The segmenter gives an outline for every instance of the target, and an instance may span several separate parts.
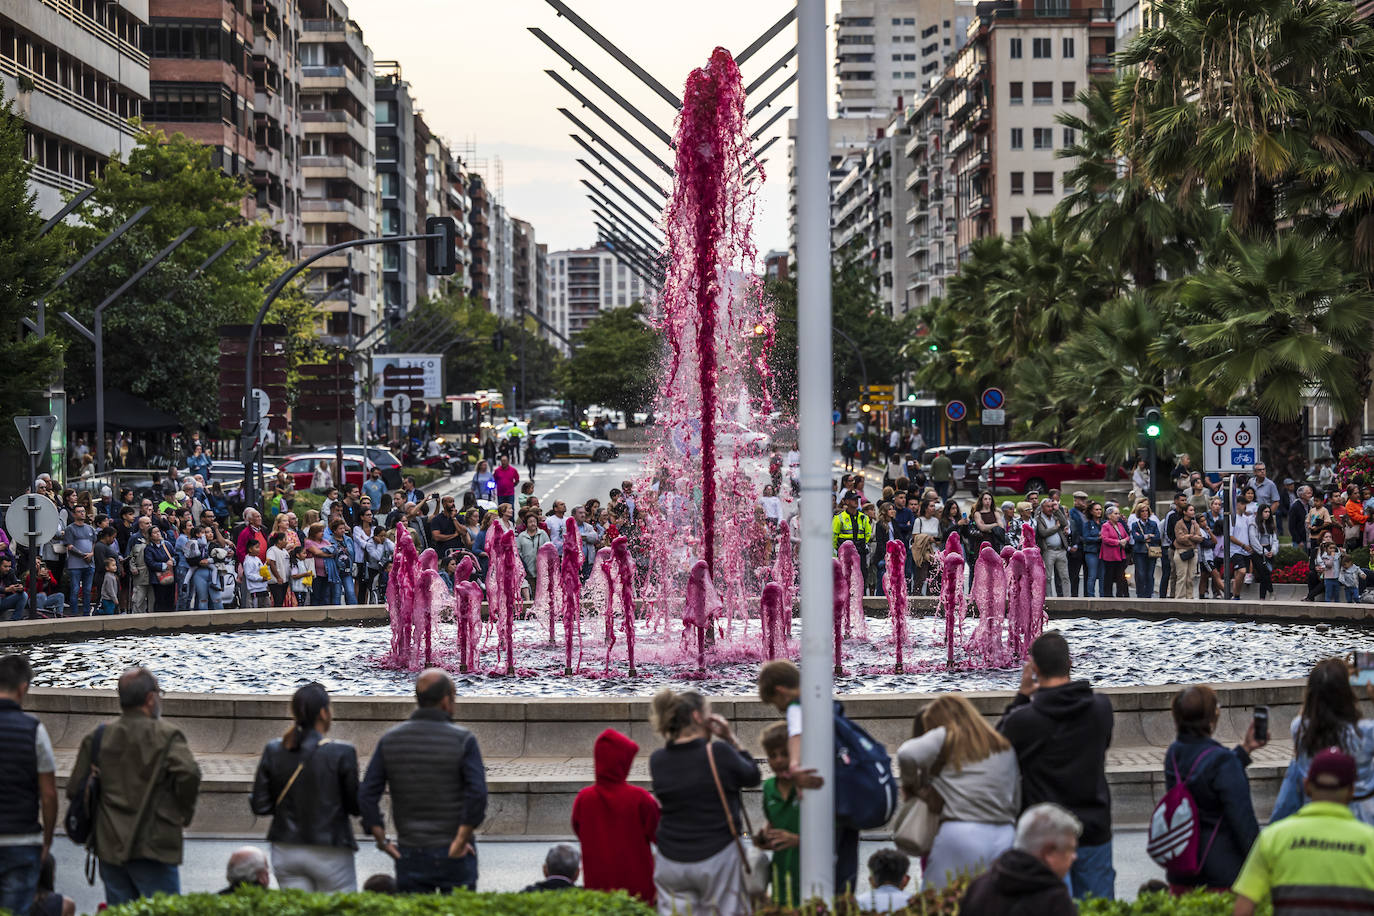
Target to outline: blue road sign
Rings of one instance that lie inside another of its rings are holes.
[[[994,387],[989,387],[982,392],[981,397],[981,403],[984,408],[990,410],[996,410],[1002,408],[1005,403],[1005,397],[1004,393],[1001,389]]]
[[[952,422],[959,422],[965,419],[967,415],[967,407],[961,400],[952,400],[945,405],[945,416]]]
[[[836,409],[832,411],[832,424],[838,424],[842,418],[842,414],[840,410]]]
[[[1255,455],[1255,450],[1252,448],[1234,448],[1230,449],[1231,464],[1239,466],[1253,466],[1256,460]]]

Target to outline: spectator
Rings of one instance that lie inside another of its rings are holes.
[[[55,858],[50,853],[44,857],[39,873],[34,901],[28,912],[28,916],[76,916],[76,905],[74,900],[56,892],[55,887]]]
[[[1071,660],[1068,644],[1058,631],[1049,631],[1033,641],[1017,694],[997,726],[1016,751],[1021,773],[1022,803],[1026,807],[1053,801],[1071,811],[1083,825],[1078,855],[1069,873],[1070,891],[1077,900],[1090,895],[1114,900],[1115,871],[1112,860],[1110,793],[1105,774],[1106,752],[1112,738],[1113,716],[1110,699],[1093,693],[1089,682],[1070,680]]]
[[[1270,818],[1271,824],[1293,814],[1304,804],[1303,789],[1311,762],[1325,747],[1338,747],[1354,759],[1357,769],[1356,796],[1362,798],[1351,805],[1355,818],[1374,827],[1374,718],[1361,718],[1358,700],[1350,682],[1351,670],[1343,658],[1329,658],[1317,663],[1309,674],[1300,713],[1293,719],[1291,729],[1295,757],[1288,767]]]
[[[143,550],[143,557],[146,564],[152,595],[152,610],[156,612],[172,611],[174,607],[175,577],[173,552],[157,526],[149,528],[149,539]]]
[[[407,721],[391,728],[379,739],[358,796],[365,829],[371,832],[378,848],[395,859],[397,886],[399,893],[447,893],[460,886],[475,891],[479,871],[473,834],[486,817],[487,799],[485,772],[477,740],[469,730],[451,721],[456,696],[453,681],[440,669],[426,669],[416,679],[417,708]],[[398,836],[394,843],[386,834],[379,802],[384,788],[389,789]]]
[[[0,619],[8,612],[8,620],[16,621],[25,619],[28,606],[28,597],[24,585],[15,572],[13,559],[7,555],[0,555]]]
[[[1287,524],[1292,544],[1299,547],[1306,547],[1308,542],[1307,521],[1308,514],[1312,507],[1312,488],[1306,484],[1297,489],[1297,498],[1292,501],[1288,507]]]
[[[100,614],[105,615],[115,615],[118,611],[118,598],[119,594],[118,573],[118,560],[112,556],[105,560],[105,574],[102,578],[100,590]]]
[[[891,913],[907,908],[911,896],[905,889],[909,882],[910,858],[898,850],[885,848],[877,851],[868,860],[868,865],[870,889],[856,895],[856,905],[859,912]]]
[[[36,559],[35,575],[37,580],[36,591],[36,608],[40,617],[63,617],[65,607],[65,597],[56,579],[43,561]],[[0,609],[0,619],[4,612]]]
[[[1312,760],[1303,787],[1309,802],[1292,816],[1264,828],[1252,849],[1232,890],[1237,894],[1234,916],[1252,916],[1266,897],[1272,899],[1274,916],[1295,916],[1299,914],[1368,912],[1374,909],[1374,828],[1355,819],[1350,808],[1357,774],[1354,758],[1334,746],[1318,753]]]
[[[226,869],[226,879],[229,885],[217,893],[224,895],[233,894],[240,886],[270,887],[271,873],[267,857],[258,847],[244,846],[235,851],[229,858]]]
[[[767,826],[756,835],[754,842],[757,847],[771,852],[772,898],[775,904],[789,909],[801,906],[799,845],[800,825],[800,792],[789,776],[791,763],[787,723],[775,722],[765,728],[760,739],[768,763],[774,774],[762,783],[763,809]]]
[[[1153,517],[1148,500],[1142,498],[1136,502],[1128,527],[1135,575],[1136,598],[1154,598],[1154,586],[1156,558],[1163,553],[1159,525]]]
[[[162,692],[154,675],[144,667],[127,669],[118,680],[120,718],[101,726],[84,738],[67,785],[69,800],[90,776],[93,742],[100,736],[99,763],[102,802],[94,816],[93,841],[107,900],[111,906],[159,893],[180,894],[179,866],[183,856],[183,830],[193,818],[202,774],[181,731],[161,719]]]
[[[1172,890],[1181,893],[1194,887],[1227,888],[1234,882],[1243,861],[1259,830],[1251,800],[1250,787],[1245,771],[1253,751],[1266,743],[1255,741],[1252,724],[1242,745],[1229,752],[1211,737],[1220,715],[1217,694],[1208,686],[1190,686],[1178,692],[1172,702],[1172,713],[1178,736],[1166,752],[1164,763],[1165,791],[1173,788],[1180,780],[1185,781],[1197,807],[1199,840],[1198,871],[1191,875],[1170,870],[1167,875]]]
[[[985,916],[1075,916],[1077,909],[1064,882],[1077,856],[1077,842],[1083,826],[1072,813],[1060,806],[1050,803],[1039,803],[1028,808],[1017,821],[1014,846],[995,860],[987,872],[971,882],[960,904],[960,912]]]
[[[262,517],[258,510],[250,507],[244,511],[244,527],[239,533],[236,540],[236,559],[242,564],[247,552],[246,546],[248,539],[258,540],[261,545],[261,555],[265,555],[268,548],[267,540],[262,528]]]
[[[576,847],[568,844],[559,844],[552,847],[547,853],[543,867],[544,880],[525,887],[522,892],[547,891],[561,891],[575,888],[581,865],[581,855]]]
[[[1094,500],[1087,505],[1078,537],[1082,544],[1085,577],[1083,597],[1107,596],[1106,581],[1103,576],[1102,551],[1104,520],[1104,510],[1102,504]]]
[[[1006,738],[990,727],[967,699],[954,693],[943,695],[928,705],[916,718],[914,737],[901,745],[897,756],[906,782],[915,782],[905,774],[921,772],[943,801],[940,824],[923,871],[923,889],[942,889],[962,875],[982,872],[995,857],[1012,845],[1016,818],[1021,806],[1021,788],[1015,752]]]
[[[584,886],[590,890],[622,890],[652,906],[655,902],[653,843],[657,833],[660,815],[658,803],[652,794],[640,787],[629,785],[627,779],[640,745],[614,729],[605,729],[594,742],[595,784],[581,790],[573,802],[571,822],[572,828],[586,854]]]
[[[1111,597],[1113,590],[1116,597],[1130,597],[1125,575],[1126,567],[1131,548],[1131,540],[1120,511],[1116,506],[1110,506],[1106,511],[1105,521],[1100,528],[1100,555],[1102,566],[1101,597]]]
[[[1070,589],[1069,581],[1068,550],[1070,531],[1069,518],[1060,510],[1057,498],[1049,498],[1042,501],[1035,519],[1036,541],[1044,559],[1047,583],[1047,593],[1049,597],[1068,597]]]
[[[296,690],[291,701],[293,723],[282,738],[269,742],[263,751],[255,777],[250,803],[254,815],[273,817],[267,838],[271,843],[272,865],[280,887],[320,892],[354,892],[357,888],[354,859],[357,846],[349,816],[359,816],[357,753],[351,744],[326,738],[332,724],[332,709],[327,691],[319,683],[310,683]]]
[[[1172,520],[1170,553],[1171,563],[1172,596],[1177,599],[1190,599],[1197,596],[1197,575],[1200,563],[1199,550],[1203,542],[1203,532],[1197,521],[1195,507],[1186,501],[1172,509],[1168,517]]]
[[[727,720],[712,712],[705,698],[695,690],[677,693],[667,688],[654,695],[652,725],[668,742],[650,756],[650,769],[653,791],[662,807],[654,875],[659,916],[691,912],[700,916],[742,916],[751,910],[743,881],[743,859],[735,843],[742,823],[741,790],[759,785],[761,778],[757,763],[739,745]]]
[[[395,878],[391,875],[383,873],[379,873],[371,876],[365,881],[362,888],[363,892],[391,895],[398,894]]]
[[[520,479],[519,471],[511,465],[509,457],[503,456],[499,459],[498,466],[492,473],[492,478],[495,483],[496,497],[498,504],[514,504],[516,487]]]
[[[0,658],[0,797],[4,797],[4,805],[0,807],[0,909],[17,914],[27,914],[35,898],[42,866],[51,848],[58,807],[53,749],[47,730],[36,717],[22,711],[22,705],[29,689],[32,673],[28,660],[24,655],[10,654]]]
[[[70,597],[68,602],[76,616],[89,616],[91,612],[95,531],[86,521],[86,509],[82,506],[73,504],[70,510],[72,520],[64,529],[63,542],[66,546],[66,565],[70,581]]]

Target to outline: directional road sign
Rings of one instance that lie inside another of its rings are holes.
[[[1204,453],[1204,467],[1206,472],[1224,474],[1250,471],[1257,462],[1260,449],[1260,422],[1257,416],[1227,416],[1223,417],[1205,417],[1203,421]]]
[[[56,507],[49,499],[32,493],[19,496],[10,505],[5,515],[6,528],[12,539],[38,544],[45,543],[54,537],[59,527],[59,519]]]
[[[989,387],[982,392],[981,397],[981,404],[986,410],[997,411],[1003,408],[1005,401],[1005,397],[1004,393],[1000,388],[994,387]],[[999,423],[992,425],[1002,425]]]
[[[959,422],[964,420],[968,413],[966,405],[961,400],[952,400],[945,405],[945,415],[948,420],[952,422]]]
[[[997,409],[985,408],[981,414],[981,424],[984,426],[1004,426],[1006,417],[1005,410],[1001,409]]]

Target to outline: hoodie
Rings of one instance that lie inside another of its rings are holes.
[[[660,814],[658,802],[648,790],[627,784],[630,767],[640,748],[635,741],[613,729],[605,729],[594,742],[595,784],[581,790],[576,797],[572,809],[572,828],[579,840],[583,855],[584,886],[591,890],[624,890],[650,905],[655,903],[654,866],[651,845],[656,837]]]
[[[1059,878],[1038,858],[1017,849],[1010,849],[1000,855],[986,872],[971,882],[960,904],[959,911],[980,916],[1073,916],[1078,912],[1063,880]]]
[[[1094,693],[1087,681],[1075,681],[1058,686],[1038,689],[1030,698],[1018,693],[998,724],[998,730],[1010,741],[1018,757],[1022,782],[1022,810],[1043,802],[1053,802],[1070,810],[1083,824],[1081,846],[1098,846],[1111,841],[1111,801],[1105,773],[1105,756],[1112,737],[1113,713],[1109,698]]]

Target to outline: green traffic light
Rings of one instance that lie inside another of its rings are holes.
[[[1153,423],[1145,426],[1145,434],[1150,438],[1158,438],[1161,433],[1161,427],[1157,424]]]
[[[933,352],[937,352],[939,348],[937,344],[930,344],[928,347],[929,350]]]
[[[907,400],[913,402],[917,399],[915,393],[911,393],[907,395]]]

